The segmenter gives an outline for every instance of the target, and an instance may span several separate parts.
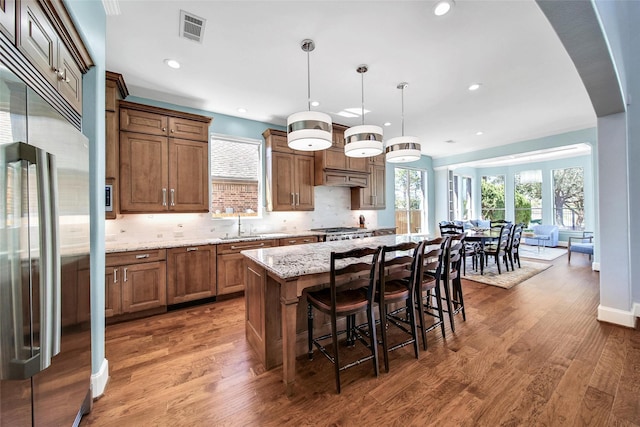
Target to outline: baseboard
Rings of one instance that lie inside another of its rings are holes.
[[[93,394],[93,398],[95,399],[103,395],[109,378],[109,373],[108,360],[104,358],[99,371],[99,372],[91,375],[91,382]]]
[[[598,320],[623,326],[633,328],[635,327],[636,318],[640,309],[637,304],[634,304],[635,308],[630,311],[626,311],[600,305],[598,307]]]
[[[636,317],[640,317],[640,303],[634,303],[634,309],[633,311]]]
[[[592,270],[594,271],[598,271],[599,273],[600,269],[600,263],[598,262],[592,262]]]

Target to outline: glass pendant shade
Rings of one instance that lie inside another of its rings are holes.
[[[345,140],[344,152],[347,157],[371,157],[379,155],[383,152],[383,132],[381,127],[370,125],[360,125],[347,129],[344,134]]]
[[[417,137],[405,136],[400,136],[388,140],[386,144],[386,161],[390,163],[399,163],[410,162],[418,160],[421,158],[421,147]]]
[[[287,132],[288,146],[293,149],[303,151],[314,151],[328,149],[332,144],[332,121],[330,116],[324,113],[311,111],[304,111],[290,115],[287,120]]]

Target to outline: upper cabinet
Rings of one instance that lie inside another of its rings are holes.
[[[366,159],[369,165],[369,181],[367,186],[362,188],[351,188],[351,210],[380,210],[386,208],[385,193],[385,176],[386,172],[385,163],[385,154]]]
[[[368,184],[368,178],[369,166],[367,158],[359,158],[347,157],[344,153],[344,132],[347,128],[341,125],[333,124],[333,145],[328,149],[314,152],[315,160],[315,185],[343,186],[354,187],[366,187]]]
[[[45,100],[77,129],[81,129],[82,119],[82,77],[94,64],[64,5],[63,0],[0,0],[0,54],[6,67],[20,78],[36,93]]]
[[[111,186],[111,210],[105,212],[106,219],[115,219],[119,210],[119,122],[118,101],[125,98],[129,94],[122,75],[113,72],[107,71],[105,85],[105,174],[106,184]]]
[[[122,101],[120,101],[119,167],[120,212],[125,213],[181,212],[205,212],[209,211],[208,128],[211,118],[202,116]]]
[[[263,133],[266,143],[266,166],[267,208],[271,211],[309,211],[314,210],[314,158],[312,152],[298,151],[290,149],[287,145],[287,139],[286,132],[272,129],[268,129]]]

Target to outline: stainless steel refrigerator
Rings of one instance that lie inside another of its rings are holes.
[[[0,426],[67,426],[79,424],[81,416],[91,409],[90,379],[91,375],[89,245],[89,172],[88,141],[79,131],[0,62]]]

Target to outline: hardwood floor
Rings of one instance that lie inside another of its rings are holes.
[[[112,426],[363,425],[439,425],[488,426],[547,425],[640,426],[640,331],[597,322],[596,315],[599,298],[598,273],[591,271],[587,256],[576,256],[568,266],[566,255],[551,262],[554,266],[509,290],[467,281],[463,283],[468,320],[464,323],[458,315],[455,335],[448,328],[446,340],[441,337],[439,329],[428,334],[429,350],[415,359],[410,345],[391,354],[390,372],[375,379],[369,362],[342,373],[342,394],[336,395],[332,366],[322,357],[298,358],[296,393],[292,398],[285,396],[281,368],[265,371],[244,338],[244,300],[240,298],[179,310],[141,320],[106,326],[106,354],[112,374],[105,395],[95,402],[93,412],[83,419],[81,425]]]

